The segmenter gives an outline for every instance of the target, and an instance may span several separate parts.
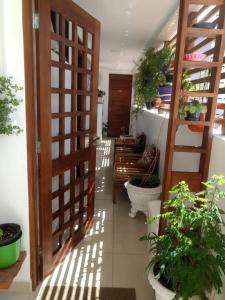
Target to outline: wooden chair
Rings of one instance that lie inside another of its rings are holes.
[[[152,145],[147,147],[142,156],[141,159],[137,160],[122,162],[115,162],[114,164],[113,185],[113,203],[116,203],[116,189],[119,185],[119,187],[123,187],[125,182],[131,177],[136,176],[146,176],[151,174],[155,174],[158,164],[159,157],[160,153],[158,148],[154,145]]]
[[[117,154],[128,153],[132,155],[132,153],[143,153],[144,149],[145,149],[146,139],[146,135],[143,133],[142,133],[135,139],[124,139],[124,140],[120,138],[115,140],[114,145],[114,162],[116,161],[115,157],[116,159]]]
[[[114,163],[121,162],[119,163],[126,162],[132,162],[140,160],[143,154],[143,153],[124,152],[120,151],[122,152],[118,151],[120,152],[116,152],[114,158]]]

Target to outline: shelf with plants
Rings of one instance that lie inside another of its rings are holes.
[[[224,63],[225,21],[224,15],[225,9],[225,4],[216,8],[212,8],[216,14],[211,21],[212,16],[206,16],[198,23],[200,13],[192,11],[190,0],[184,0],[180,2],[180,9],[178,30],[176,48],[175,66],[173,88],[174,93],[172,98],[167,141],[167,148],[164,175],[164,182],[162,200],[166,201],[171,185],[176,183],[185,178],[193,191],[198,191],[203,188],[201,182],[207,180],[211,150],[213,126],[216,121],[217,101],[220,86],[221,70]],[[200,155],[198,170],[196,173],[196,177],[185,170],[177,172],[172,170],[175,152],[191,153]],[[178,125],[187,125],[189,129],[195,132],[202,132],[201,138],[202,140],[200,147],[180,145],[175,144]],[[164,222],[161,221],[160,232],[163,232]],[[200,8],[201,13],[206,12],[206,8],[204,6]],[[207,49],[204,47],[211,42],[215,43]],[[201,4],[205,4],[200,0],[195,2]],[[200,28],[206,26],[214,28]],[[210,0],[206,4],[211,5]],[[212,22],[206,25],[204,22]],[[202,76],[206,80],[200,79]]]
[[[185,49],[185,54],[188,58],[188,55],[193,56],[193,55],[202,56],[203,61],[195,62],[184,61],[184,63],[188,69],[188,72],[192,79],[192,83],[198,88],[198,92],[183,93],[183,96],[191,96],[195,97],[200,95],[200,94],[204,89],[205,97],[215,97],[210,91],[206,92],[205,86],[209,85],[211,77],[210,71],[218,66],[218,59],[214,56],[215,50],[215,40],[223,34],[223,30],[219,16],[221,7],[217,5],[211,5],[211,1],[207,1],[207,5],[200,1],[195,1],[201,4],[201,8],[195,11],[190,12],[188,18],[188,25],[186,29],[187,43],[188,44]],[[222,80],[219,92],[218,103],[225,93],[225,89],[221,86],[225,78],[225,67],[223,67],[220,78]],[[225,126],[221,119],[225,119],[225,115],[216,109],[216,119],[220,118],[222,133],[225,133]],[[178,34],[175,34],[168,43],[170,46],[175,48]],[[204,68],[212,68],[209,72]],[[200,35],[202,39],[198,39]],[[217,123],[215,120],[215,127]],[[225,57],[224,59],[224,65],[225,63]],[[210,7],[208,3],[210,3]]]

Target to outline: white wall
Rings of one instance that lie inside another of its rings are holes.
[[[22,248],[27,251],[27,256],[21,270],[15,280],[18,281],[30,281],[29,246],[29,229],[28,206],[27,168],[26,128],[25,125],[25,96],[24,90],[18,95],[23,101],[14,116],[15,123],[23,128],[23,133],[18,136],[6,136],[0,135],[0,223],[9,222],[19,223],[23,229]],[[12,76],[17,84],[24,87],[24,67],[23,44],[22,19],[22,0],[0,0],[0,75]]]
[[[159,172],[159,176],[162,182],[163,178],[163,174],[165,155],[167,135],[168,123],[168,113],[158,114],[157,109],[149,111],[144,109],[142,113],[139,113],[136,123],[137,124],[132,126],[136,128],[136,133],[146,132],[147,139],[146,143],[150,144],[154,143],[158,147],[160,151]],[[187,171],[193,172],[197,171],[198,162],[200,157],[199,154],[179,153],[175,153],[174,155],[173,170],[176,171],[186,170]],[[199,146],[201,142],[202,133],[194,133],[189,130],[186,126],[179,126],[177,134],[176,143],[178,145],[192,145]]]

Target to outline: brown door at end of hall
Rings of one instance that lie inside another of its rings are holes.
[[[109,74],[109,97],[108,120],[108,137],[118,137],[122,132],[121,128],[126,128],[128,134],[129,131],[130,113],[131,102],[132,86],[132,75],[127,75]]]

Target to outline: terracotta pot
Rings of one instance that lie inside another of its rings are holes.
[[[191,131],[196,132],[203,132],[204,130],[204,126],[200,125],[188,125],[188,127]],[[201,113],[199,119],[199,121],[205,121],[206,114],[205,113]]]

